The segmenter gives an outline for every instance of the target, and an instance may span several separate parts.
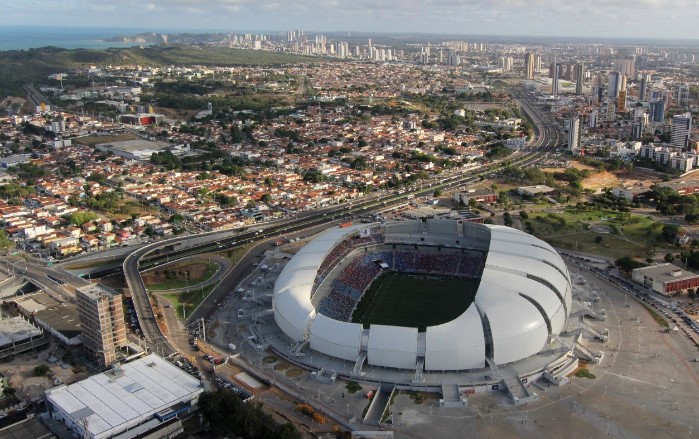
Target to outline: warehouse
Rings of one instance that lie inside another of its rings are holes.
[[[125,439],[151,432],[165,430],[158,438],[170,435],[182,428],[177,415],[189,413],[203,391],[201,382],[155,354],[152,354],[67,386],[63,385],[45,392],[51,418],[63,423],[81,438],[98,439],[117,437]]]

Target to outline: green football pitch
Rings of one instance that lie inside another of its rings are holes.
[[[463,313],[473,302],[480,280],[441,276],[387,272],[380,275],[371,285],[359,301],[352,317],[352,322],[363,323],[364,327],[375,324],[410,327],[417,327],[422,333],[426,327],[445,323],[454,319]]]

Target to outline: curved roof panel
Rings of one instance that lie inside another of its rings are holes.
[[[310,344],[312,349],[334,357],[340,358],[351,361],[355,361],[360,351],[361,337],[363,328],[361,324],[354,323],[342,322],[332,319],[321,314],[317,314],[311,327]]]
[[[450,322],[426,328],[425,370],[464,370],[485,367],[485,343],[482,322],[475,305],[472,304],[463,314]]]
[[[417,328],[412,328],[381,325],[370,325],[367,355],[368,364],[405,369],[414,369],[416,364],[417,354],[417,338],[418,332]]]
[[[475,299],[477,307],[487,320],[492,335],[493,353],[493,358],[497,365],[519,360],[535,354],[545,346],[548,338],[548,330],[544,319],[538,309],[526,299],[512,292],[506,291],[492,284],[482,282]]]

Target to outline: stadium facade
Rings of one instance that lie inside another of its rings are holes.
[[[297,347],[308,343],[312,350],[335,358],[389,368],[431,371],[465,371],[516,362],[537,354],[563,329],[572,306],[572,290],[568,271],[562,259],[550,245],[526,233],[507,227],[440,219],[426,221],[410,221],[376,225],[361,225],[327,230],[303,247],[282,270],[274,286],[273,305],[275,322]],[[373,279],[385,270],[409,273],[447,275],[480,279],[473,302],[458,317],[424,328],[413,325],[391,325],[352,323],[352,312]],[[340,277],[334,267],[345,267]]]

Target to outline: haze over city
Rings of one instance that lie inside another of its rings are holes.
[[[406,0],[354,0],[306,1],[283,2],[279,1],[227,0],[216,2],[202,2],[197,0],[149,1],[66,0],[58,2],[47,0],[20,2],[4,0],[0,2],[3,12],[0,25],[105,26],[152,30],[222,30],[237,29],[266,31],[302,28],[311,31],[382,32],[459,34],[560,36],[693,39],[699,38],[699,8],[696,1],[680,0],[601,1],[593,0],[584,3],[510,0],[436,0],[428,1]]]

